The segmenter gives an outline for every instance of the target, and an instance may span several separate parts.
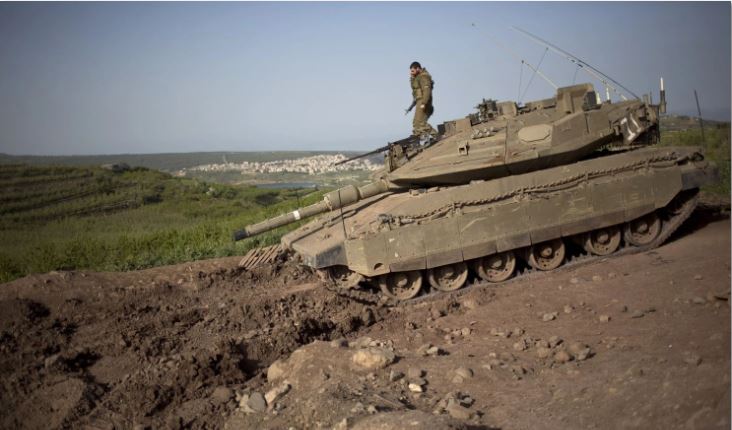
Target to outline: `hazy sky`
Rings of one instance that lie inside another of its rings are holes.
[[[409,135],[412,120],[402,112],[411,102],[407,68],[413,59],[422,62],[436,80],[433,124],[467,115],[481,98],[519,99],[519,77],[525,87],[532,72],[525,67],[521,76],[519,56],[536,66],[545,50],[509,28],[515,25],[537,34],[587,61],[638,94],[652,91],[658,100],[658,77],[664,76],[670,112],[695,113],[693,89],[698,91],[704,117],[730,120],[730,3],[407,3],[0,3],[0,152],[15,154],[83,154],[296,149],[331,150],[366,150]],[[594,80],[550,51],[543,60],[541,70],[560,85]],[[553,96],[554,90],[537,76],[522,101]]]

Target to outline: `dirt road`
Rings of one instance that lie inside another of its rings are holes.
[[[343,295],[318,286],[316,276],[290,262],[246,272],[236,268],[237,259],[222,259],[127,273],[62,272],[31,276],[0,286],[0,428],[401,428],[412,422],[415,428],[730,428],[730,219],[710,219],[697,213],[669,242],[654,251],[608,259],[554,273],[544,273],[496,287],[478,288],[395,307],[384,306],[369,292]]]

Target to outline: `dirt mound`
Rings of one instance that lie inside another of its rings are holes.
[[[280,357],[311,341],[341,337],[375,321],[373,311],[364,322],[364,305],[319,287],[313,274],[293,263],[264,267],[249,272],[236,268],[234,260],[199,263],[133,273],[97,273],[63,272],[32,276],[3,286],[0,310],[1,367],[4,375],[1,401],[3,405],[2,427],[48,428],[75,427],[85,423],[124,428],[140,425],[150,427],[218,428],[223,424],[222,415],[231,405],[209,400],[216,387],[239,388]]]

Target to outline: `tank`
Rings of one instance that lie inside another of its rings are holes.
[[[384,146],[385,168],[374,175],[372,182],[360,187],[349,186],[327,193],[320,202],[250,226],[235,233],[236,241],[313,216],[322,216],[281,237],[281,248],[297,253],[304,264],[318,271],[326,281],[345,289],[377,284],[384,294],[398,300],[409,300],[424,291],[455,291],[470,279],[490,283],[504,282],[514,275],[518,266],[541,271],[554,270],[566,261],[570,247],[591,256],[606,256],[622,250],[645,250],[659,245],[694,211],[700,186],[716,179],[716,167],[706,161],[698,147],[654,147],[659,137],[659,107],[640,100],[602,103],[590,83],[559,88],[555,97],[524,104],[482,100],[475,114],[439,125],[440,136],[433,142],[420,142],[415,136]]]

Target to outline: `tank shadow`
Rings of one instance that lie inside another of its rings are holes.
[[[729,207],[725,207],[721,205],[700,205],[692,214],[687,221],[682,224],[668,239],[667,243],[673,242],[697,231],[705,227],[711,223],[731,218],[730,217]]]

